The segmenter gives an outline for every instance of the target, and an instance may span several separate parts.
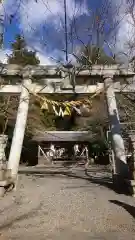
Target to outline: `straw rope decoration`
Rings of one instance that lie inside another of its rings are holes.
[[[61,101],[57,101],[48,99],[47,97],[43,97],[38,94],[39,93],[32,92],[30,91],[31,94],[35,96],[38,100],[40,104],[42,110],[50,111],[50,106],[51,108],[55,114],[56,115],[61,116],[63,117],[67,115],[71,115],[73,109],[77,110],[77,108],[83,105],[87,105],[90,108],[92,108],[92,99],[94,98],[101,93],[101,88],[100,90],[96,90],[98,91],[89,98],[90,99],[85,99],[73,101],[64,101],[66,102]],[[30,90],[28,89],[27,89],[28,91]],[[25,85],[24,87],[26,88]]]

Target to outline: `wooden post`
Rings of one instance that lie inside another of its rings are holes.
[[[129,132],[129,140],[131,147],[132,154],[129,162],[130,175],[130,179],[135,180],[135,135],[131,133],[131,135]]]
[[[122,180],[121,184],[122,183],[124,179],[128,178],[128,167],[126,159],[125,149],[124,145],[124,141],[122,137],[120,125],[119,116],[116,101],[113,85],[113,76],[109,76],[105,75],[104,78],[104,83],[106,98],[108,110],[108,114],[110,122],[110,127],[112,138],[112,144],[115,157],[114,162],[115,160],[115,166],[114,168],[115,170],[113,174],[114,174],[114,180],[116,180],[116,183],[120,184],[120,180]]]
[[[6,158],[5,151],[7,143],[8,137],[7,135],[2,135],[4,134],[0,135],[0,181],[4,181],[5,179],[6,161]],[[0,187],[0,197],[3,197],[5,192],[5,188],[1,186]]]
[[[3,165],[4,162],[5,164],[6,158],[5,151],[7,143],[8,137],[7,135],[0,135],[0,167],[4,166]]]
[[[8,163],[8,169],[11,170],[11,177],[16,180],[19,166],[20,159],[22,148],[24,137],[26,125],[28,112],[29,105],[29,101],[30,95],[28,90],[27,89],[28,85],[32,83],[31,82],[30,78],[25,76],[25,79],[23,80],[22,89],[20,97],[20,100],[17,115],[16,122],[14,130],[13,136],[10,153]]]

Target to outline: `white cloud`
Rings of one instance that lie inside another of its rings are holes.
[[[53,65],[53,61],[49,58],[49,56],[44,55],[40,53],[38,53],[35,55],[39,58],[40,62],[40,65]]]
[[[23,30],[24,34],[26,34],[26,38],[28,33],[30,35],[34,34],[35,30],[39,29],[42,24],[47,25],[51,24],[57,29],[62,29],[63,27],[64,15],[64,1],[62,0],[39,0],[36,2],[35,0],[31,0],[27,1],[24,0],[24,2],[21,6],[20,13],[20,25]],[[115,51],[121,51],[126,50],[126,43],[129,38],[134,34],[133,28],[131,26],[131,22],[130,24],[131,19],[129,15],[125,14],[127,5],[126,0],[112,0],[111,2],[112,4],[114,17],[114,21],[118,21],[119,22],[115,46]],[[86,3],[86,0],[80,1],[81,2],[74,0],[67,0],[67,9],[68,23],[70,23],[70,20],[73,19],[73,16],[76,17],[80,16],[84,14],[90,14]],[[51,54],[52,57],[59,57],[63,58],[64,54],[63,52],[58,50],[59,49],[55,49]],[[110,43],[114,44],[114,40],[110,39]],[[46,39],[45,35],[43,39]],[[119,12],[116,14],[117,10]],[[47,44],[49,45],[49,41]],[[108,0],[109,3],[110,0]],[[52,41],[52,39],[49,40]]]
[[[23,3],[21,4],[20,13],[20,23],[22,28],[25,32],[28,31],[32,32],[37,27],[41,25],[42,23],[47,24],[53,24],[56,28],[60,28],[63,26],[64,14],[64,1],[62,0],[50,0],[52,1],[44,0],[38,0],[37,2],[34,0],[30,0]],[[87,14],[88,12],[86,2],[86,0],[84,0],[83,4],[78,3],[74,0],[67,0],[67,15],[71,20],[73,17],[77,17],[83,14]]]
[[[135,36],[135,27],[132,20],[131,15],[127,12],[129,6],[126,0],[113,0],[113,8],[117,10],[118,9],[119,9],[119,13],[116,17],[116,20],[119,22],[118,27],[118,31],[117,31],[115,47],[116,52],[122,52],[127,53],[129,54],[127,42],[129,42],[127,41],[133,39],[133,36]]]
[[[44,54],[44,55],[38,52],[37,51],[36,55],[39,59],[40,61],[40,65],[50,65],[54,64],[53,61],[48,57],[50,56],[48,56]],[[3,62],[1,63],[6,64],[8,59],[8,56],[12,54],[12,51],[8,49],[3,49],[5,50],[0,50],[0,62]],[[29,50],[33,50],[31,49],[29,48]]]
[[[20,27],[23,32],[25,36],[28,40],[28,44],[32,46],[36,46],[35,51],[39,46],[40,50],[40,56],[43,62],[44,62],[44,50],[43,48],[41,49],[42,44],[46,38],[46,34],[45,32],[43,37],[43,33],[40,32],[42,26],[44,25],[45,27],[50,25],[50,24],[58,31],[54,34],[60,34],[57,32],[61,29],[63,32],[64,12],[64,1],[62,0],[36,0],[38,1],[32,0],[20,0],[6,0],[5,1],[6,14],[9,15],[18,12],[19,17],[19,21]],[[84,14],[88,14],[87,1],[87,0],[80,1],[72,0],[66,0],[67,4],[67,10],[68,24],[71,24],[70,23],[73,18],[74,17],[78,17]],[[58,50],[56,45],[54,50],[53,48],[51,55],[54,58],[59,56],[63,58],[64,52]],[[53,42],[55,41],[55,35],[53,39],[51,39],[47,40],[48,47]],[[35,35],[35,34],[39,30],[39,34]],[[21,3],[19,8],[18,9],[19,3],[20,2]],[[46,57],[45,62],[48,61]],[[31,38],[32,40],[29,39]]]
[[[35,43],[31,41],[31,45],[39,46],[40,49],[39,54],[41,60],[44,64],[52,62],[51,58],[47,57],[44,53],[44,49],[41,49],[41,45],[43,45],[38,42],[42,35],[41,31],[39,36],[34,36],[35,32],[40,29],[42,25],[47,26],[51,24],[57,29],[63,29],[64,13],[64,0],[37,0],[37,2],[34,0],[21,0],[21,3],[19,11],[20,21],[20,26],[24,33],[26,37],[32,36]],[[126,50],[126,43],[129,38],[134,35],[134,30],[131,26],[131,17],[125,13],[127,6],[127,0],[107,0],[111,2],[113,8],[114,20],[120,21],[118,28],[115,47],[115,51],[121,51]],[[74,0],[67,0],[67,8],[68,24],[74,16],[78,17],[84,14],[89,15],[90,13],[88,9],[87,2],[86,0],[82,0],[78,1]],[[11,14],[16,11],[20,0],[5,0],[6,13]],[[52,51],[50,55],[55,58],[55,57],[59,57],[64,58],[64,52],[58,50],[56,46]],[[114,45],[114,40],[110,39],[110,44]],[[50,39],[50,43],[56,40],[54,35],[54,39]],[[115,15],[118,9],[119,9],[119,14]],[[45,41],[47,36],[44,36]],[[50,45],[48,40],[47,44]],[[38,40],[35,38],[38,37]]]
[[[5,65],[7,63],[8,55],[10,55],[12,53],[11,50],[7,49],[3,50],[0,50],[0,62],[4,63]]]

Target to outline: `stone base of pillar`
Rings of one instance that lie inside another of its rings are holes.
[[[113,181],[114,189],[115,190],[119,193],[123,193],[124,195],[124,193],[132,196],[135,197],[135,180],[131,180],[123,178],[119,175],[115,174],[111,177],[113,177]]]
[[[3,197],[6,191],[7,192],[8,192],[13,189],[15,184],[14,185],[14,181],[15,180],[11,179],[11,171],[7,169],[0,169],[0,197]]]
[[[131,196],[135,197],[135,180],[131,180],[125,179],[125,184],[127,187],[128,191]]]
[[[127,186],[125,186],[125,180],[122,176],[117,174],[113,174],[112,176],[114,188],[119,191],[124,191],[125,190],[126,191],[127,190]]]

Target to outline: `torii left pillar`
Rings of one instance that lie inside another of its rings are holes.
[[[29,106],[30,94],[28,90],[29,85],[31,84],[31,79],[28,77],[30,76],[24,76],[23,79],[22,88],[20,96],[20,100],[18,108],[17,116],[13,136],[9,158],[7,168],[10,172],[10,175],[12,179],[13,179],[15,183],[17,179],[19,165],[21,154],[23,143],[26,125],[27,121],[28,111]]]

